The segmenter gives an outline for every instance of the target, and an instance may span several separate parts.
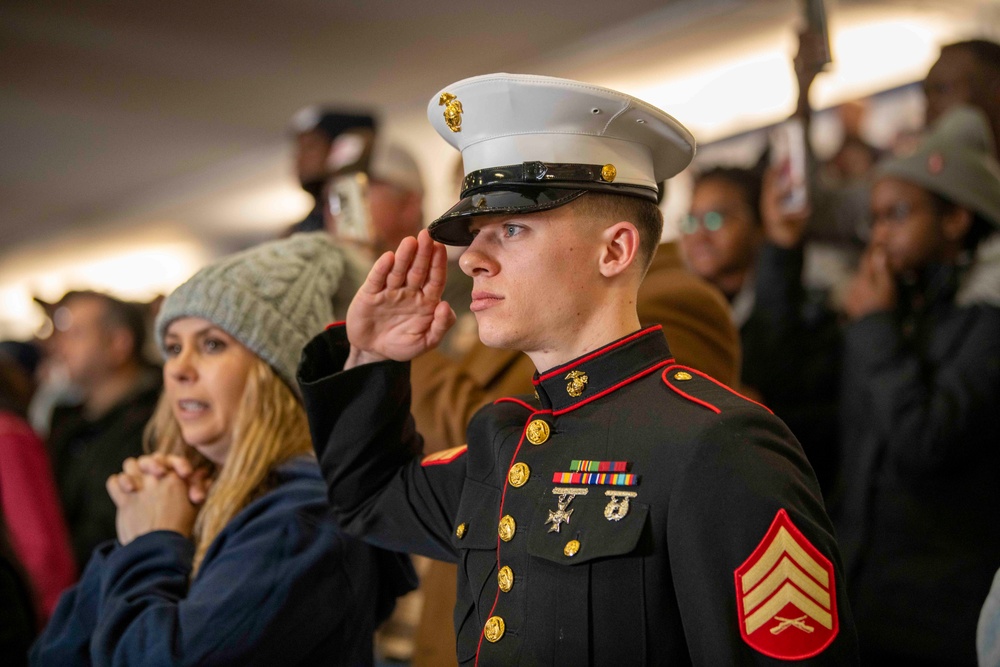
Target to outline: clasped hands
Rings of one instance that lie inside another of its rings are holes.
[[[151,454],[125,460],[122,473],[111,475],[106,482],[106,489],[117,508],[116,529],[119,542],[124,546],[141,535],[158,530],[170,530],[191,537],[200,505],[205,501],[211,481],[205,468],[193,468],[190,461],[179,455]]]

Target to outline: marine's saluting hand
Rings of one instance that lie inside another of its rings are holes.
[[[445,282],[447,257],[445,247],[431,239],[425,229],[416,238],[406,237],[395,252],[387,252],[378,259],[348,309],[346,327],[352,351],[344,369],[364,363],[386,360],[407,361],[438,345],[457,317],[447,302],[441,300]]]

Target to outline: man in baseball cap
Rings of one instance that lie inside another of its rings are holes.
[[[495,74],[458,81],[431,98],[428,114],[439,133],[463,153],[465,179],[461,200],[423,232],[380,258],[353,302],[344,325],[332,327],[306,346],[298,374],[332,505],[345,529],[382,546],[458,563],[457,657],[460,664],[738,664],[812,658],[820,664],[856,664],[856,635],[846,603],[838,550],[814,475],[792,433],[768,411],[698,370],[675,363],[659,326],[641,328],[635,307],[637,291],[661,236],[656,184],[681,171],[694,156],[694,140],[681,124],[660,110],[623,93],[579,82],[538,76]],[[473,279],[472,306],[484,344],[524,351],[535,364],[534,395],[501,398],[475,415],[467,431],[468,445],[419,458],[422,443],[409,418],[409,360],[437,344],[455,317],[441,297],[446,253],[435,241],[467,246],[459,265]]]
[[[372,114],[363,112],[350,112],[313,105],[301,109],[292,116],[290,130],[295,142],[294,151],[295,172],[301,186],[314,200],[314,206],[306,218],[292,226],[287,232],[317,231],[323,228],[322,198],[324,186],[332,173],[337,169],[336,140],[346,132],[352,132],[365,136],[371,136],[376,130],[376,120]]]

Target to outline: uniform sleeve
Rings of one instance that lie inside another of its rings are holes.
[[[670,518],[666,537],[671,558],[670,570],[693,664],[787,664],[787,649],[770,640],[782,631],[774,617],[785,618],[779,610],[764,611],[751,617],[749,612],[766,609],[754,598],[764,591],[776,601],[786,592],[780,580],[769,578],[754,591],[741,581],[740,570],[760,561],[769,570],[768,557],[785,552],[791,560],[785,571],[781,562],[772,572],[788,572],[793,589],[812,578],[815,582],[805,587],[818,613],[813,617],[790,616],[803,622],[780,639],[799,637],[817,643],[802,650],[817,664],[846,665],[858,663],[857,641],[848,605],[839,550],[816,483],[802,451],[782,423],[764,411],[750,407],[724,417],[698,435],[683,466],[677,471],[670,499]],[[784,537],[774,537],[783,513],[794,528],[783,527]],[[828,574],[816,573],[817,565],[829,568]],[[818,638],[834,630],[827,644]],[[819,552],[808,558],[800,555],[813,549]],[[793,544],[787,540],[789,533],[797,535]],[[806,579],[792,569],[810,573]],[[765,620],[766,626],[755,623],[754,618]],[[754,637],[764,651],[751,644]]]
[[[864,428],[875,430],[888,445],[887,453],[896,463],[916,470],[931,470],[947,466],[968,456],[967,448],[982,440],[979,430],[995,423],[995,412],[1000,391],[1000,310],[986,306],[970,308],[965,315],[946,322],[945,326],[965,329],[951,333],[959,343],[936,364],[929,363],[904,346],[898,326],[890,313],[874,313],[852,324],[846,333],[845,372],[849,374],[844,390],[862,395],[872,418],[865,421]]]
[[[89,665],[89,653],[92,635],[96,627],[101,598],[101,573],[109,553],[116,548],[114,542],[108,542],[96,548],[88,563],[79,582],[62,594],[52,616],[30,651],[30,664],[37,667],[63,665]]]
[[[93,636],[91,656],[94,665],[156,665],[300,664],[331,631],[346,639],[358,633],[355,621],[363,591],[367,582],[362,574],[353,575],[345,562],[343,539],[332,522],[321,520],[314,514],[287,509],[258,515],[236,530],[224,532],[210,549],[196,579],[188,586],[194,548],[191,541],[171,530],[148,533],[110,554],[101,573],[100,617]]]
[[[298,372],[314,445],[328,489],[331,508],[344,530],[378,547],[423,555],[455,563],[458,554],[450,539],[465,477],[465,455],[440,465],[422,466],[418,457],[424,445],[409,413],[410,399],[409,365],[395,362],[369,363],[343,372],[342,368],[350,350],[342,327],[328,330],[306,345]]]

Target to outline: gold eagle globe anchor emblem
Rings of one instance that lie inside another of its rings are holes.
[[[455,95],[446,92],[441,94],[439,101],[439,106],[445,106],[443,114],[446,124],[451,131],[457,133],[461,131],[462,117],[463,110],[462,105]]]
[[[580,396],[585,389],[589,379],[587,375],[582,371],[575,370],[566,375],[565,379],[570,381],[567,385],[566,390],[569,395],[570,396],[575,398]]]

